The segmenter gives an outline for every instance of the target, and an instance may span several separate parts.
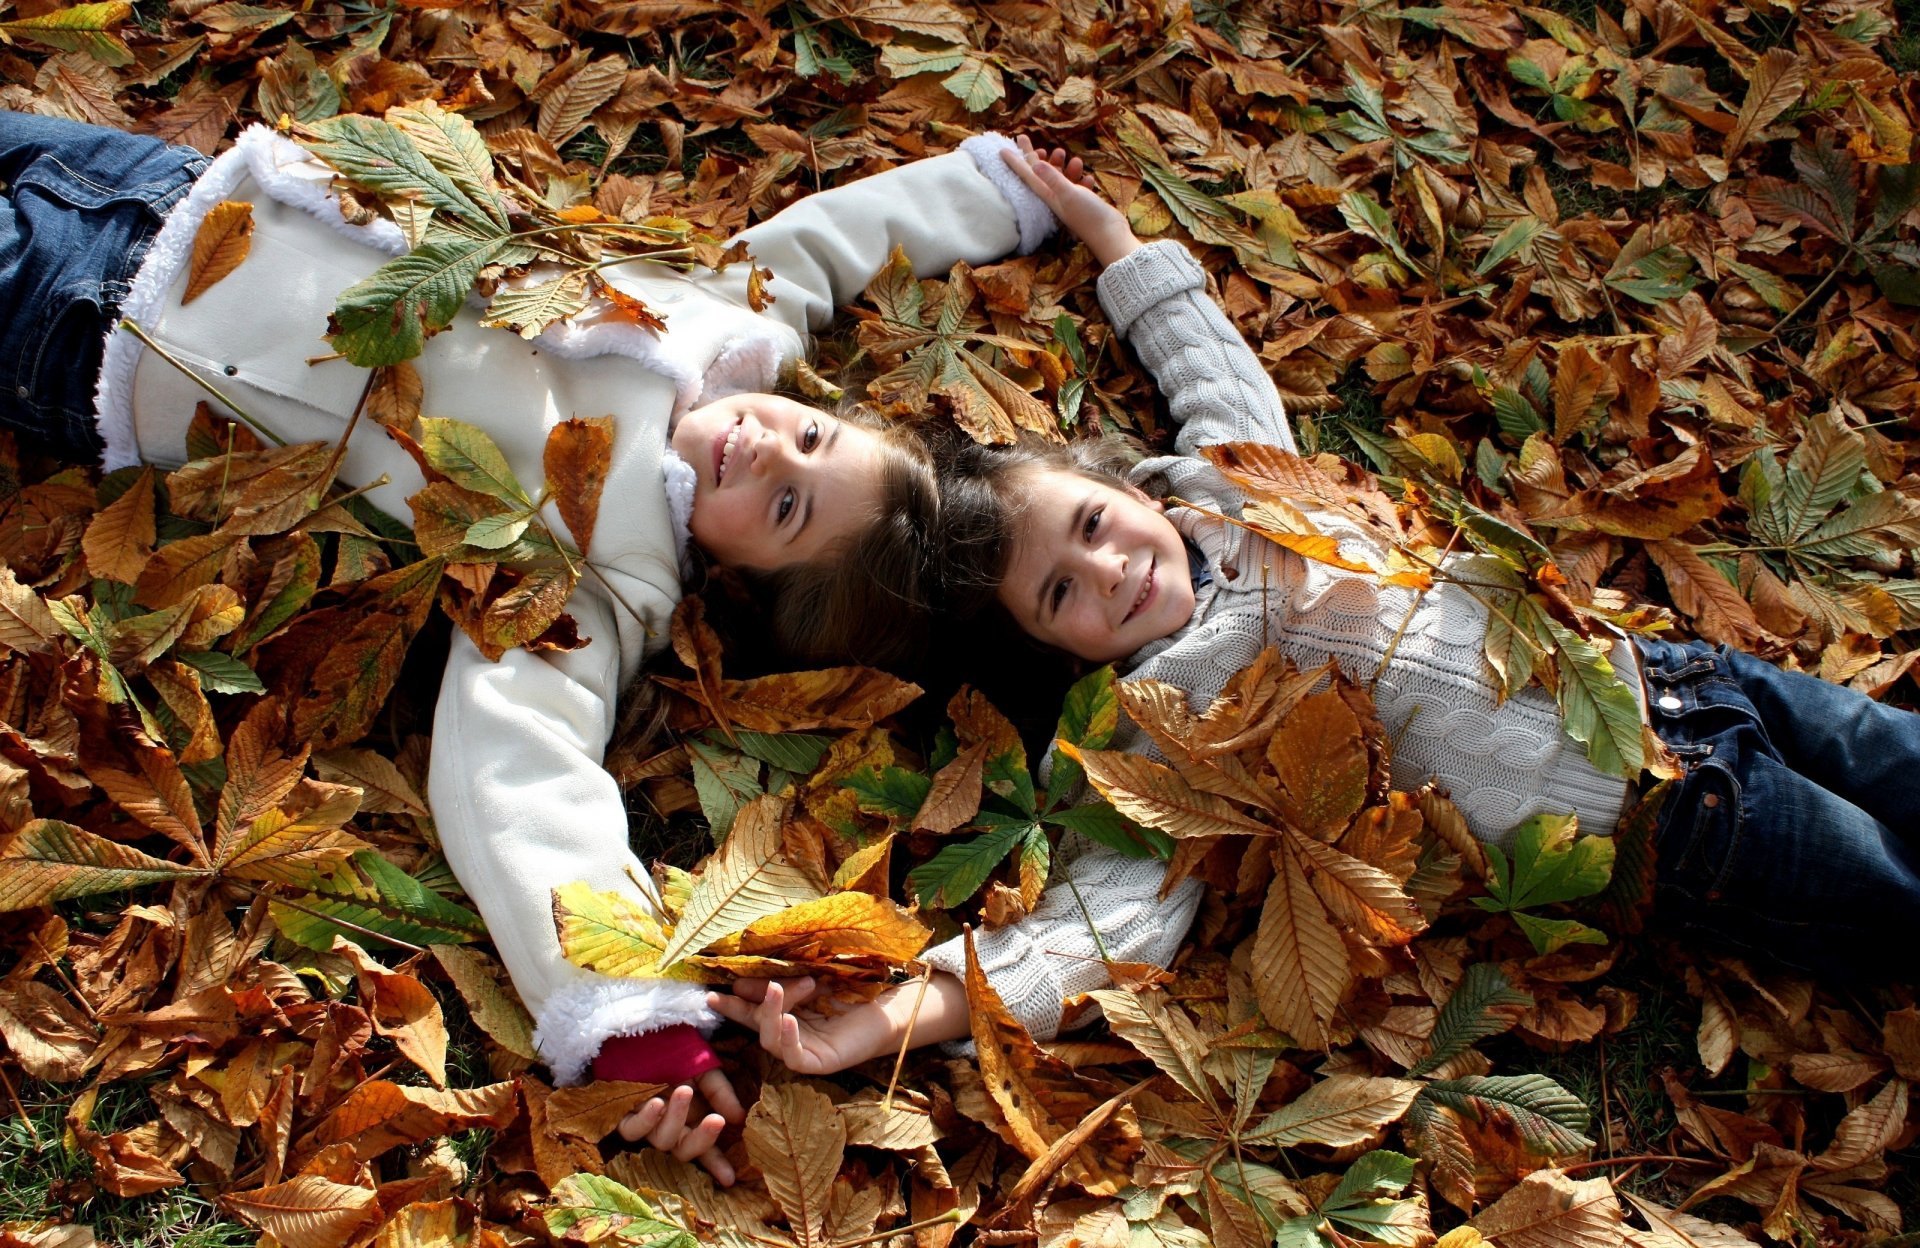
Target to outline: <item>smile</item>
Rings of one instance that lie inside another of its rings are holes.
[[[1150,564],[1137,596],[1127,614],[1122,620],[1122,624],[1128,622],[1142,611],[1155,597],[1157,585],[1157,556]]]
[[[723,434],[716,437],[714,449],[714,484],[718,488],[725,475],[738,441],[743,421],[738,420]]]

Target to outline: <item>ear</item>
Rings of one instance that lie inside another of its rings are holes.
[[[1129,481],[1122,485],[1123,490],[1137,501],[1157,511],[1164,512],[1166,508],[1164,500],[1154,498]]]

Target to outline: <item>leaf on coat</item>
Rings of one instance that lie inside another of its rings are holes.
[[[240,266],[247,258],[250,251],[254,224],[251,202],[224,201],[215,205],[208,211],[194,237],[186,287],[181,297],[181,305],[189,304]]]
[[[672,968],[680,959],[791,905],[820,896],[806,873],[780,858],[780,828],[789,811],[789,803],[771,794],[750,802],[741,811],[728,838],[700,876],[660,958],[661,968]]]
[[[584,555],[592,556],[591,543],[613,453],[613,422],[611,417],[569,418],[558,423],[549,431],[543,454],[547,491],[558,508],[577,549]]]

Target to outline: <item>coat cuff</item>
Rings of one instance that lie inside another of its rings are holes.
[[[556,1085],[563,1086],[581,1082],[605,1043],[613,1037],[643,1035],[683,1024],[709,1035],[722,1019],[706,1005],[706,985],[676,980],[594,977],[563,986],[550,995],[536,1018],[535,1046],[551,1068]]]
[[[1205,272],[1185,245],[1175,240],[1160,240],[1146,244],[1105,269],[1097,279],[1097,294],[1116,332],[1126,339],[1138,319],[1154,305],[1185,292],[1205,288]]]
[[[704,1037],[689,1024],[677,1024],[643,1035],[614,1036],[605,1042],[591,1064],[595,1080],[674,1084],[691,1084],[708,1071],[720,1067],[719,1059]]]
[[[1000,192],[1014,212],[1019,234],[1019,255],[1031,254],[1053,231],[1057,223],[1050,209],[1005,163],[1000,153],[1006,150],[1017,150],[1016,145],[1002,134],[987,132],[963,141],[960,146],[974,161],[977,168]]]

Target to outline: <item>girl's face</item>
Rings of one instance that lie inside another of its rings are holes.
[[[1159,503],[1130,488],[1120,489],[1059,468],[1028,472],[1021,482],[1031,499],[1016,527],[1012,559],[996,596],[1028,635],[1087,661],[1105,663],[1125,658],[1147,643],[1174,633],[1190,619],[1195,604],[1184,542]]]
[[[763,572],[817,560],[841,540],[859,531],[877,511],[884,463],[878,435],[809,406],[778,396],[748,393],[722,399],[683,414],[671,433],[672,448],[696,471],[697,481],[690,527],[693,540],[722,566]]]

